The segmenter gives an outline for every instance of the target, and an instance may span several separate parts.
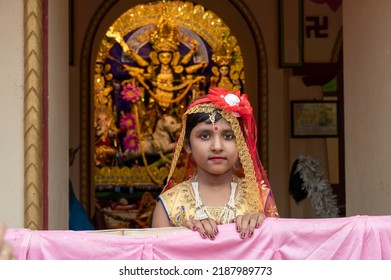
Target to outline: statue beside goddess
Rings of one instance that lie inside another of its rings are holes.
[[[114,123],[113,100],[111,93],[113,89],[111,82],[113,76],[110,72],[111,66],[98,59],[95,65],[94,82],[94,88],[95,94],[94,105],[95,109],[94,116],[95,140],[95,164],[98,166],[104,166],[108,164],[110,165],[116,153],[116,148],[118,142],[116,137],[118,130]]]
[[[211,83],[211,86],[216,86],[221,88],[225,88],[229,90],[236,90],[243,91],[244,81],[243,63],[241,57],[239,48],[236,44],[236,40],[232,36],[228,38],[223,37],[221,44],[217,47],[212,56],[212,60],[217,65],[212,67],[212,71],[213,75],[210,79]]]
[[[107,165],[113,165],[112,163],[115,158],[117,151],[118,145],[118,141],[117,137],[118,129],[116,128],[112,114],[110,111],[109,107],[103,106],[96,111],[95,122],[94,126],[95,126],[96,135],[95,140],[95,162],[96,166],[101,167]]]
[[[95,100],[95,107],[98,107],[102,105],[106,105],[110,107],[112,106],[112,99],[110,94],[113,89],[111,85],[111,81],[113,76],[110,72],[111,65],[105,64],[102,60],[98,59],[95,64],[94,82]]]

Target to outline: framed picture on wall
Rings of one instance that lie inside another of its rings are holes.
[[[338,137],[338,101],[318,101],[296,100],[291,100],[291,135],[293,138],[308,137]]]

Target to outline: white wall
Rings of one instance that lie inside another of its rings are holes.
[[[23,133],[24,129],[23,123],[24,93],[23,42],[23,0],[17,0],[13,1],[0,1],[0,26],[4,27],[0,31],[1,36],[0,59],[2,66],[0,70],[1,89],[0,116],[1,137],[0,146],[0,180],[1,184],[0,191],[0,220],[6,223],[8,227],[23,227],[24,221],[24,139]]]
[[[370,215],[380,215],[391,214],[391,124],[391,34],[390,30],[391,20],[389,13],[391,6],[391,1],[387,0],[368,1],[364,0],[345,0],[343,4],[344,16],[344,46],[345,108],[346,188],[347,215],[365,214]]]
[[[48,229],[68,229],[68,223],[69,215],[65,214],[69,212],[68,186],[69,174],[69,163],[68,158],[69,150],[69,58],[68,12],[68,1],[60,0],[55,1],[48,1],[48,30],[49,34],[48,39],[48,99],[48,110],[49,110],[48,131],[49,146],[48,157]]]

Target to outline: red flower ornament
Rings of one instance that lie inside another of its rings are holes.
[[[216,107],[224,110],[231,113],[236,117],[241,117],[246,118],[252,115],[253,110],[248,99],[246,94],[241,95],[239,91],[230,91],[226,89],[222,88],[211,88],[209,92],[208,96],[212,103],[216,105]]]

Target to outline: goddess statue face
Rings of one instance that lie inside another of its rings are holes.
[[[101,74],[103,70],[104,67],[103,64],[99,63],[96,63],[95,66],[95,73],[97,74]]]
[[[158,54],[158,58],[161,64],[165,65],[169,65],[169,64],[171,61],[173,56],[171,52],[161,52]]]
[[[229,67],[225,65],[221,66],[219,69],[219,73],[220,71],[221,76],[228,76],[229,72]]]
[[[102,128],[107,128],[109,125],[109,120],[106,114],[101,114],[103,113],[99,114],[98,118],[97,119],[97,125],[101,127]]]

